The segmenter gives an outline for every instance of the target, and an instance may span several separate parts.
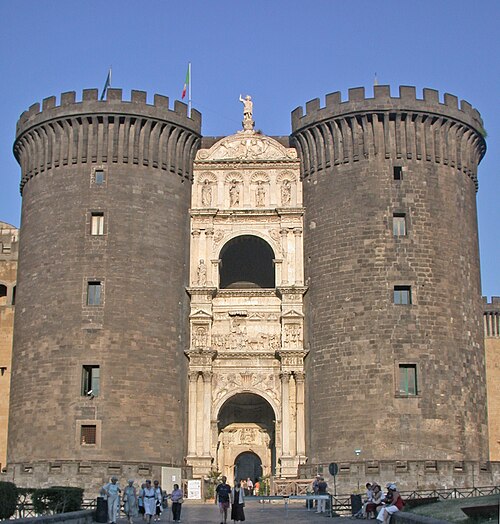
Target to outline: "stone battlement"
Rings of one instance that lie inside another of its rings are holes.
[[[483,122],[479,112],[466,101],[460,100],[460,107],[458,97],[447,93],[444,94],[444,104],[439,101],[439,92],[433,89],[423,88],[423,98],[418,98],[415,86],[399,86],[399,97],[391,97],[390,85],[376,85],[374,89],[374,97],[366,97],[364,87],[352,88],[348,90],[348,101],[342,101],[341,92],[334,92],[326,95],[324,108],[320,106],[320,99],[316,98],[306,103],[305,114],[301,105],[292,112],[292,128],[294,132],[307,125],[336,116],[352,113],[360,113],[368,111],[384,111],[388,110],[425,112],[446,115],[463,122],[475,128],[484,136]]]
[[[106,100],[98,100],[98,89],[84,89],[82,100],[77,102],[75,91],[62,93],[59,106],[54,96],[43,99],[41,111],[39,103],[34,104],[19,117],[14,153],[22,168],[21,192],[29,179],[41,172],[66,165],[83,164],[103,164],[108,162],[149,166],[174,173],[190,179],[193,159],[199,146],[201,130],[201,114],[194,109],[188,118],[186,104],[175,100],[173,111],[169,107],[169,98],[161,95],[154,95],[154,104],[147,104],[147,92],[132,90],[130,102],[123,99],[122,90],[109,88]]]
[[[132,90],[130,100],[124,100],[122,89],[114,88],[108,88],[105,100],[99,100],[99,89],[83,89],[82,101],[76,101],[76,91],[61,93],[59,106],[55,96],[44,98],[40,111],[40,103],[33,103],[28,110],[22,113],[17,124],[16,136],[20,135],[34,125],[46,120],[62,116],[92,113],[103,113],[136,114],[153,118],[165,119],[187,127],[193,131],[200,133],[201,129],[201,114],[193,108],[190,119],[187,114],[187,105],[177,100],[175,101],[173,111],[169,106],[169,97],[154,93],[154,104],[147,104],[147,92],[138,90]]]

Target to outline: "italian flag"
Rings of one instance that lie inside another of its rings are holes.
[[[180,98],[184,99],[186,95],[187,90],[190,80],[190,68],[188,64],[188,66],[185,82],[182,93],[182,97]]]

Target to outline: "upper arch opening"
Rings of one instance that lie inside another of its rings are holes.
[[[220,289],[228,289],[269,288],[275,288],[274,252],[269,244],[259,237],[251,235],[245,235],[236,237],[231,240],[222,248],[220,256],[221,261],[220,266]]]

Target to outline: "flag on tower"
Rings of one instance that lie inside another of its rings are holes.
[[[111,81],[112,71],[110,66],[108,73],[103,90],[100,99],[101,101],[104,100],[107,90],[111,85]]]
[[[190,69],[191,64],[189,62],[186,75],[185,82],[182,93],[182,97],[180,98],[184,99],[186,95],[188,87],[190,83]]]

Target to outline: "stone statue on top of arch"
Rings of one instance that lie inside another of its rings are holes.
[[[246,95],[244,99],[240,93],[239,101],[243,103],[244,106],[243,111],[243,120],[242,124],[245,131],[253,131],[255,123],[253,120],[253,103],[250,95]]]

